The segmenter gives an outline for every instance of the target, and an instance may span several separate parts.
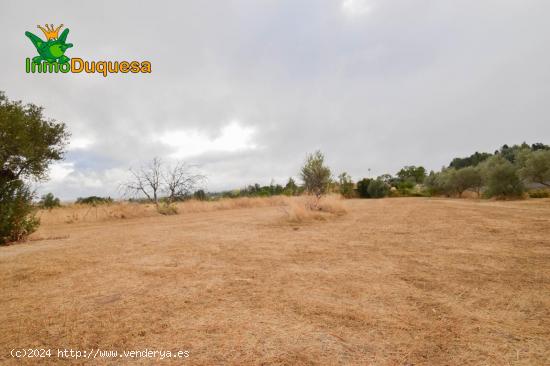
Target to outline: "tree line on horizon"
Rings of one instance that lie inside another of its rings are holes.
[[[299,172],[302,185],[291,177],[284,186],[273,182],[268,186],[253,184],[234,191],[207,193],[200,185],[207,178],[195,172],[192,167],[182,162],[170,166],[157,158],[136,170],[130,170],[130,179],[122,185],[130,199],[140,202],[144,200],[155,203],[160,213],[173,214],[172,202],[189,199],[208,200],[223,197],[257,197],[279,195],[297,196],[305,193],[314,196],[317,201],[326,193],[338,193],[347,198],[379,198],[389,196],[429,196],[440,195],[461,197],[465,191],[474,191],[480,197],[515,198],[523,196],[528,188],[546,188],[530,192],[531,197],[547,197],[550,184],[550,146],[540,143],[529,145],[525,143],[518,145],[504,145],[493,153],[475,153],[467,157],[453,159],[447,167],[427,173],[423,166],[406,166],[394,175],[384,174],[375,178],[363,178],[355,183],[346,171],[334,178],[322,152],[318,151],[308,155]],[[70,135],[66,124],[45,118],[42,107],[10,100],[0,91],[0,244],[21,239],[33,232],[40,225],[35,213],[37,207],[52,208],[60,205],[60,200],[50,193],[43,196],[38,204],[34,204],[35,194],[29,183],[46,181],[50,164],[63,159]],[[114,201],[109,197],[90,196],[78,198],[78,203],[95,205]]]

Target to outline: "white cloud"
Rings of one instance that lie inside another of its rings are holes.
[[[64,180],[66,178],[73,172],[74,172],[74,163],[66,162],[61,162],[63,163],[58,163],[52,164],[50,168],[50,172],[49,176],[51,181],[56,182],[60,182]]]
[[[68,150],[71,150],[86,149],[92,145],[94,141],[88,138],[71,138],[69,143]]]
[[[221,129],[218,137],[211,138],[197,130],[182,130],[171,132],[166,132],[157,138],[161,142],[177,150],[171,156],[175,158],[180,158],[200,155],[209,152],[232,152],[255,149],[257,146],[251,141],[254,134],[254,129],[250,127],[241,126],[238,121],[233,121]]]
[[[371,12],[372,6],[368,4],[367,0],[344,0],[342,4],[342,10],[346,15],[351,16],[359,16],[364,15]]]

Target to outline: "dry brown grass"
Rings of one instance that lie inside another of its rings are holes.
[[[507,202],[412,198],[375,200],[348,200],[341,202],[348,214],[329,220],[288,225],[280,223],[285,215],[276,204],[256,208],[251,202],[243,203],[249,209],[205,209],[198,202],[185,214],[93,222],[43,224],[27,243],[0,248],[0,364],[36,364],[35,360],[14,361],[8,354],[12,347],[56,347],[120,349],[188,349],[191,353],[186,363],[196,365],[315,365],[546,365],[550,355],[550,199]],[[92,364],[113,364],[112,360],[94,360]],[[162,364],[182,364],[177,360],[164,360]],[[151,360],[141,360],[136,364],[154,364]]]
[[[313,197],[306,196],[298,197],[294,197],[286,202],[287,207],[283,208],[283,212],[286,214],[285,218],[288,223],[301,223],[313,220],[325,220],[332,217],[334,215],[339,216],[343,215],[347,212],[342,202],[342,197],[335,195],[331,195],[320,198],[319,202]]]
[[[115,221],[121,219],[152,217],[162,215],[154,204],[146,204],[123,202],[116,202],[108,204],[99,204],[95,206],[83,204],[71,204],[49,210],[39,210],[37,215],[40,219],[42,224],[47,225],[61,224],[84,223]],[[215,201],[204,201],[190,200],[173,204],[177,212],[173,213],[191,213],[206,212],[244,208],[261,207],[282,206],[289,205],[291,201],[298,198],[282,196],[275,196],[273,197],[258,197],[252,198],[246,197],[231,199],[222,199]]]

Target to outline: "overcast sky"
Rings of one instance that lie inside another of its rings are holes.
[[[289,176],[296,176],[307,153],[322,149],[335,176],[345,170],[354,178],[395,172],[405,165],[422,165],[429,169],[439,169],[453,158],[479,151],[493,151],[504,143],[550,142],[550,2],[546,0],[442,0],[180,1],[58,1],[50,2],[25,0],[0,3],[3,45],[0,72],[0,87],[10,98],[43,105],[47,116],[67,123],[73,137],[65,162],[53,166],[50,181],[40,185],[39,193],[50,191],[66,200],[88,195],[118,195],[118,186],[129,170],[156,156],[198,164],[208,177],[208,191],[238,188],[250,183],[270,184],[271,179],[283,185]],[[75,45],[65,54],[87,60],[149,60],[152,64],[152,74],[112,74],[105,78],[99,74],[25,74],[25,58],[36,56],[36,51],[23,32],[30,31],[43,37],[36,24],[63,24],[71,30],[67,40]]]

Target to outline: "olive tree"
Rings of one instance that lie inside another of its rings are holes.
[[[524,191],[524,186],[519,176],[516,166],[505,158],[499,155],[494,155],[480,165],[482,170],[486,187],[485,194],[489,197],[497,197],[501,198],[512,197],[518,197],[522,195]]]
[[[49,166],[53,162],[62,160],[69,136],[66,125],[47,118],[43,115],[43,108],[32,104],[24,104],[19,101],[11,101],[0,91],[0,243],[21,239],[35,229],[39,221],[32,216],[32,202],[34,194],[29,186],[30,181],[40,182],[47,179]]]
[[[522,178],[529,182],[537,183],[550,188],[550,150],[538,150],[536,151],[530,151],[526,153],[522,160],[522,166],[519,171]]]
[[[479,169],[471,166],[468,166],[457,170],[453,169],[447,169],[447,180],[445,185],[448,192],[451,193],[456,193],[457,197],[461,197],[464,191],[469,190],[473,190],[479,195],[480,190],[483,185],[483,181],[482,176]]]
[[[300,176],[304,183],[305,190],[309,193],[315,195],[318,201],[327,190],[331,181],[331,172],[324,162],[324,156],[319,150],[314,153],[308,155],[304,164],[300,172]]]

